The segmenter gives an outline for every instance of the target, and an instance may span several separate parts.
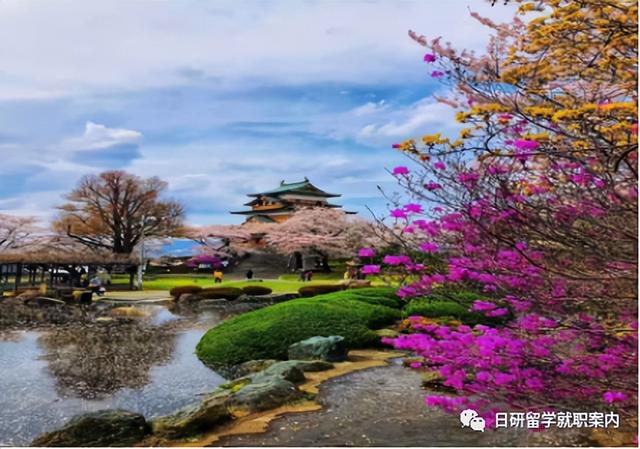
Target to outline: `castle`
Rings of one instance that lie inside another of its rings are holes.
[[[287,220],[298,208],[309,207],[341,208],[341,206],[328,202],[330,198],[340,197],[341,195],[326,192],[315,186],[305,177],[303,181],[299,182],[287,183],[283,180],[278,188],[266,191],[247,195],[253,199],[243,205],[250,206],[250,210],[230,212],[234,214],[246,216],[245,223],[255,222],[262,223],[279,223]]]

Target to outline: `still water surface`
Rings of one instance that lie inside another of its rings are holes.
[[[0,446],[25,446],[40,433],[58,428],[76,414],[105,409],[125,409],[141,413],[147,418],[171,413],[185,406],[199,401],[200,397],[224,382],[224,378],[202,364],[194,354],[195,346],[206,330],[220,322],[222,317],[215,311],[182,313],[172,312],[162,305],[138,306],[148,317],[134,320],[115,320],[107,323],[79,324],[61,329],[16,331],[0,334]]]

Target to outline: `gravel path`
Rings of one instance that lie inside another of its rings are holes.
[[[475,432],[468,428],[462,428],[457,416],[446,414],[438,410],[426,407],[424,403],[425,392],[420,388],[421,378],[416,372],[398,365],[391,365],[356,372],[330,380],[321,385],[317,401],[323,405],[322,411],[286,415],[271,422],[267,433],[225,437],[214,445],[223,446],[517,446],[524,436],[513,431],[499,431]]]

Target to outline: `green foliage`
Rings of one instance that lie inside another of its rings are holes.
[[[198,294],[202,299],[208,299],[221,298],[229,300],[234,300],[241,296],[244,293],[242,289],[231,287],[211,287],[202,289]]]
[[[487,317],[480,313],[469,311],[474,300],[479,300],[490,301],[490,299],[469,291],[456,291],[458,292],[436,293],[427,297],[413,299],[403,310],[403,316],[408,317],[408,316],[417,315],[430,318],[451,317],[465,324],[473,326],[477,324],[498,325],[506,322],[506,317],[493,318]]]
[[[242,290],[245,294],[254,296],[267,295],[272,293],[272,289],[270,288],[258,285],[248,285],[244,287],[243,286]]]
[[[344,337],[348,346],[353,348],[376,344],[380,338],[371,330],[379,328],[394,322],[400,318],[400,310],[373,303],[378,290],[380,301],[390,300],[389,289],[363,289],[364,294],[356,295],[351,292],[339,292],[307,299],[303,298],[281,303],[234,317],[207,332],[197,346],[196,351],[199,358],[209,365],[216,367],[225,367],[256,359],[286,359],[288,347],[294,343],[315,336],[340,335]]]
[[[177,299],[178,298],[183,294],[194,294],[198,293],[202,291],[202,287],[198,286],[191,285],[188,285],[184,286],[180,286],[172,288],[169,293],[173,297]]]
[[[319,285],[312,285],[301,287],[297,292],[303,297],[310,297],[339,291],[344,290],[345,286],[340,284],[323,284]]]

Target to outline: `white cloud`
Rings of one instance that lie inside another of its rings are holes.
[[[383,111],[387,109],[389,105],[385,104],[385,100],[381,100],[376,103],[372,102],[368,102],[352,110],[351,113],[356,116],[363,116],[378,113]]]
[[[22,194],[8,198],[0,198],[0,213],[12,215],[36,217],[40,224],[45,225],[53,219],[58,211],[52,206],[62,204],[64,191],[53,190],[51,191],[31,192]]]
[[[369,124],[362,128],[360,132],[360,137],[367,139],[378,137],[383,137],[406,138],[413,135],[417,132],[425,135],[431,131],[442,131],[446,129],[450,129],[454,120],[454,109],[447,105],[433,101],[432,99],[424,99],[407,108],[396,111],[392,120],[376,124]]]
[[[118,145],[129,144],[136,144],[142,139],[142,134],[137,131],[119,128],[108,128],[107,126],[87,121],[85,125],[85,129],[84,133],[81,137],[68,139],[63,142],[63,146],[69,149],[76,150],[98,150],[107,149]]]
[[[499,21],[508,19],[513,8],[502,6],[491,7],[484,1],[453,1],[429,0],[324,2],[312,1],[243,1],[240,8],[236,1],[196,2],[157,2],[67,1],[27,2],[20,0],[3,0],[0,4],[0,96],[38,98],[50,95],[65,95],[105,88],[127,89],[199,82],[214,82],[219,85],[242,86],[249,80],[259,79],[292,83],[333,81],[374,83],[394,79],[416,79],[423,76],[422,49],[407,37],[407,30],[412,29],[432,37],[443,36],[458,46],[478,50],[485,46],[487,29],[469,16],[468,7]]]

